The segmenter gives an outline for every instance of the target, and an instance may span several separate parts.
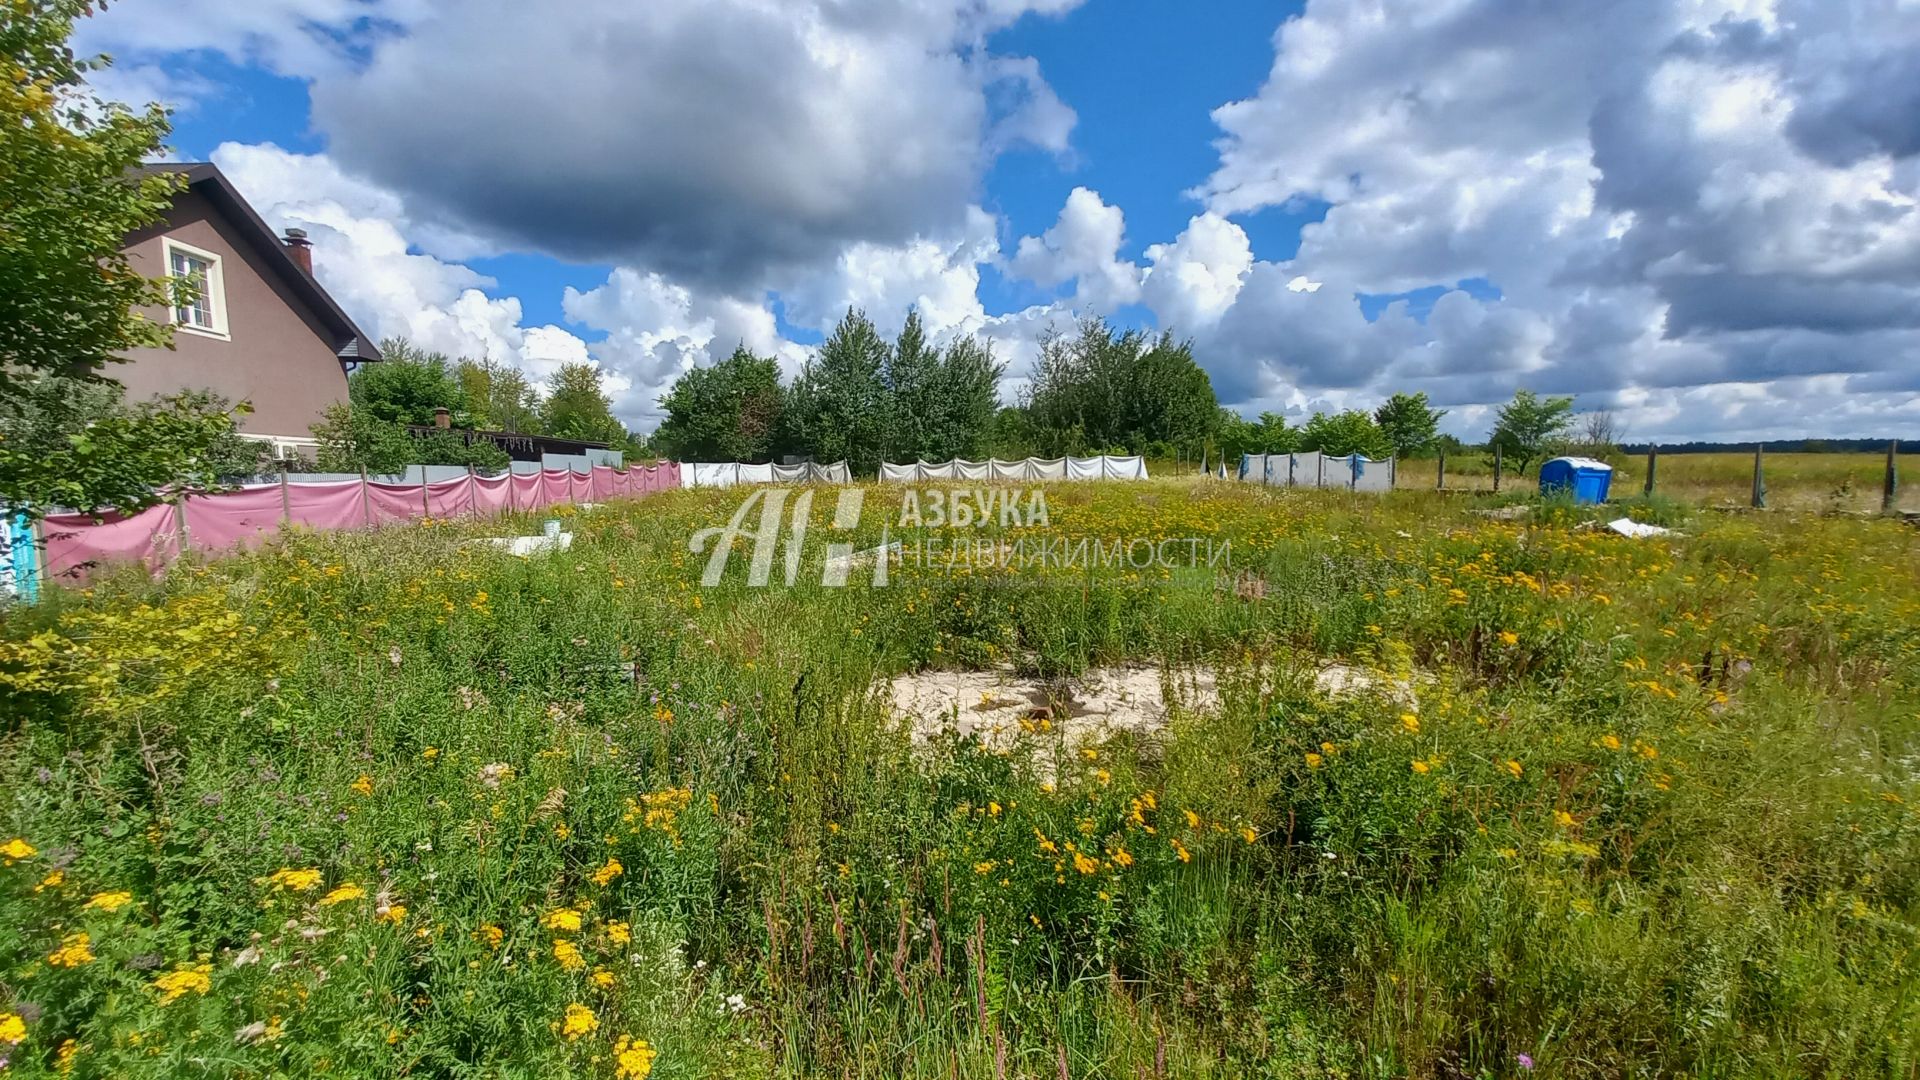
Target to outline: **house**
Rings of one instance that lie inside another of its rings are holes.
[[[146,309],[147,317],[173,324],[173,349],[136,349],[108,373],[124,385],[130,402],[191,389],[208,389],[235,403],[249,401],[254,410],[241,421],[241,433],[273,444],[281,457],[315,445],[310,430],[330,404],[347,400],[347,375],[357,363],[379,360],[378,350],[312,276],[311,246],[303,230],[288,229],[285,236],[276,235],[213,164],[152,164],[147,170],[178,173],[187,179],[164,219],[127,237],[123,249],[134,269],[149,276],[183,276],[200,282],[199,297],[178,307]]]

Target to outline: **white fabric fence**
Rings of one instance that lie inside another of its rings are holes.
[[[1043,480],[1148,480],[1144,459],[1139,456],[1100,455],[1096,457],[970,461],[960,459],[939,463],[920,462],[909,464],[881,463],[879,473],[880,482],[903,483],[940,480],[1030,481]]]
[[[688,487],[728,487],[742,484],[787,483],[803,484],[808,483],[841,484],[850,483],[850,471],[845,461],[829,464],[803,463],[792,465],[735,463],[731,462],[709,463],[683,463],[682,468],[683,484]]]
[[[1362,455],[1329,456],[1316,452],[1291,454],[1247,454],[1242,457],[1238,477],[1241,481],[1279,487],[1324,488],[1341,488],[1358,491],[1387,491],[1393,489],[1397,465],[1395,459],[1375,460]]]

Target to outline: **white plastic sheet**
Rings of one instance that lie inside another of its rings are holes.
[[[1020,481],[1051,480],[1148,479],[1144,458],[1137,456],[1103,455],[1094,457],[1076,458],[969,461],[962,459],[939,463],[920,462],[916,464],[883,463],[879,470],[880,481],[897,483],[946,480]]]
[[[807,463],[789,466],[767,463],[757,464],[735,463],[683,463],[682,474],[687,487],[727,487],[739,484],[782,483],[846,483],[850,481],[850,471],[843,461],[826,465]]]

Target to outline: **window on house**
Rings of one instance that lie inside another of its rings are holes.
[[[170,276],[191,284],[191,295],[180,298],[172,310],[173,323],[179,327],[224,337],[227,331],[220,256],[168,240],[165,245]]]

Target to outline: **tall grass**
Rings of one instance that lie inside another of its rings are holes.
[[[729,516],[741,492],[678,492],[576,518],[571,552],[521,561],[475,542],[487,524],[294,537],[279,548],[142,578],[124,575],[7,615],[0,650],[8,717],[0,768],[0,951],[0,1012],[20,1018],[9,1067],[23,1075],[1118,1077],[1371,1076],[1645,1075],[1910,1076],[1920,1065],[1915,929],[1920,926],[1920,537],[1895,522],[1783,515],[1688,520],[1684,537],[1638,542],[1591,531],[1577,513],[1491,521],[1456,499],[1409,491],[1382,498],[1189,484],[1054,486],[1045,536],[1228,539],[1233,565],[1175,571],[897,568],[889,587],[822,588],[812,554],[792,587],[748,588],[742,550],[721,586],[702,589],[688,536]],[[1165,731],[1080,746],[1037,722],[1009,751],[949,735],[916,745],[874,687],[916,667],[999,666],[1052,678],[1142,661],[1215,674],[1219,706],[1177,711]],[[1330,696],[1313,676],[1335,658],[1372,674],[1358,690]]]

